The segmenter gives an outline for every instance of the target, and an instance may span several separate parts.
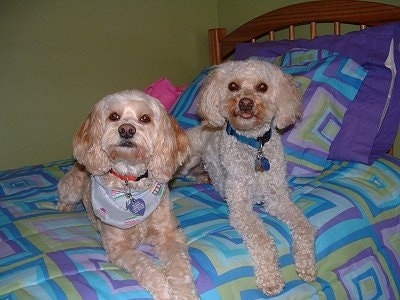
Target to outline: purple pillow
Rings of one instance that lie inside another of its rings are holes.
[[[342,127],[330,146],[328,158],[341,160],[354,161],[369,164],[387,152],[393,144],[399,127],[400,117],[400,75],[395,74],[400,68],[400,24],[396,22],[390,24],[368,28],[364,30],[350,33],[340,36],[329,35],[318,37],[312,40],[301,39],[291,41],[287,40],[257,43],[243,43],[237,45],[235,55],[236,59],[241,60],[251,57],[278,57],[294,49],[325,49],[348,56],[364,68],[368,73],[355,99],[348,108],[343,121]]]

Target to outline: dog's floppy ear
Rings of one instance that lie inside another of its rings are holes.
[[[274,125],[279,129],[283,129],[293,124],[301,117],[302,113],[302,98],[300,92],[297,87],[294,81],[292,76],[286,74],[279,70],[277,73],[277,80],[275,89],[276,97],[276,112],[274,120]]]
[[[149,163],[149,171],[153,177],[162,182],[166,182],[171,179],[179,166],[181,166],[188,156],[190,151],[190,146],[188,138],[184,130],[180,127],[175,119],[167,114],[167,111],[161,113],[158,134],[154,152]]]
[[[217,66],[211,72],[204,80],[199,94],[199,101],[198,112],[199,116],[203,119],[204,123],[212,127],[220,127],[224,125],[225,121],[224,117],[219,113],[220,90],[221,88],[220,83],[218,79],[220,77],[220,73],[223,72],[221,68]]]
[[[76,133],[73,140],[73,154],[77,161],[86,167],[89,172],[94,175],[101,175],[110,170],[111,166],[108,158],[105,152],[103,151],[101,146],[103,133],[102,120],[102,109],[103,103],[99,102],[94,107],[92,111]]]

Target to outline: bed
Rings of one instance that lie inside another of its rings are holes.
[[[319,275],[315,282],[305,283],[297,278],[290,249],[291,235],[284,224],[266,214],[260,205],[253,207],[262,217],[278,248],[280,265],[286,286],[282,293],[272,298],[264,294],[255,285],[253,265],[240,236],[229,224],[227,205],[210,184],[200,184],[188,178],[176,177],[169,183],[174,210],[187,237],[196,286],[202,299],[399,299],[400,291],[400,159],[392,155],[392,146],[399,127],[400,103],[400,24],[400,7],[362,1],[337,0],[299,3],[264,14],[246,23],[230,33],[221,28],[209,30],[210,62],[216,64],[228,59],[264,59],[276,64],[295,78],[304,96],[304,116],[300,123],[282,135],[288,162],[288,179],[292,199],[317,228],[316,253]],[[58,161],[0,172],[0,299],[152,299],[150,295],[126,272],[108,262],[98,234],[88,221],[82,204],[72,213],[60,213],[57,209],[56,184],[73,164],[72,158]],[[195,126],[200,121],[196,113],[196,96],[210,68],[206,68],[191,82],[170,110],[184,128]],[[309,24],[311,39],[296,39],[296,26]],[[317,37],[320,22],[333,26],[334,34]],[[342,22],[359,26],[362,30],[341,35]],[[288,28],[289,39],[277,40],[280,31]],[[152,252],[151,247],[143,247],[143,251]]]

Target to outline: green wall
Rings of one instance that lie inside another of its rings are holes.
[[[230,31],[234,29],[238,26],[251,19],[256,17],[261,14],[266,12],[272,10],[285,6],[302,2],[307,2],[304,0],[250,0],[246,1],[242,0],[217,0],[218,22],[221,27],[226,27]],[[400,0],[365,0],[370,1],[383,3],[400,6]],[[325,0],[328,1],[336,1],[334,0]]]
[[[141,89],[161,77],[168,77],[177,85],[182,85],[191,81],[196,74],[208,64],[207,28],[223,26],[231,30],[240,24],[266,11],[301,1],[287,0],[168,0],[0,0],[0,137],[2,142],[0,148],[0,169],[9,169],[71,157],[71,146],[72,136],[95,103],[107,94],[121,90],[134,88]],[[399,5],[399,0],[387,0],[382,2]]]
[[[71,157],[72,136],[95,103],[107,94],[126,89],[136,88],[141,89],[161,77],[171,78],[177,86],[187,83],[208,63],[207,28],[216,26],[216,0],[199,0],[193,1],[175,0],[14,0],[0,0],[0,138],[0,170]]]

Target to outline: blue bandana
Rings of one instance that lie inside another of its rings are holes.
[[[110,225],[123,229],[128,229],[144,221],[158,206],[165,190],[166,185],[154,180],[147,189],[143,190],[128,192],[124,190],[111,189],[105,186],[103,181],[100,176],[92,176],[92,204],[94,212],[101,221]]]

